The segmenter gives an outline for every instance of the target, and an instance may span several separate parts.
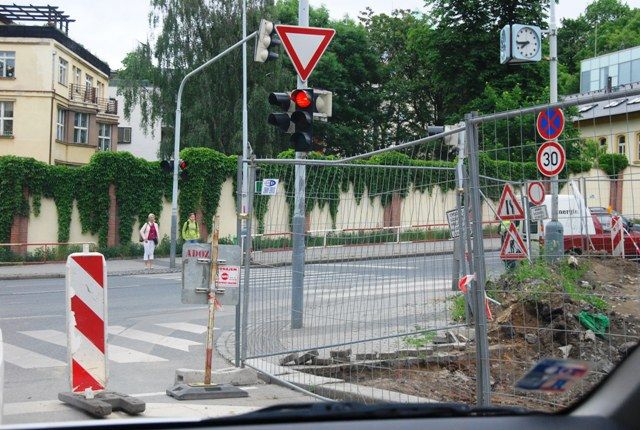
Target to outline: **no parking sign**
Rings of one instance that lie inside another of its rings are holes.
[[[539,113],[538,115],[536,124],[539,135],[546,140],[554,140],[562,133],[565,123],[564,112],[559,108],[548,108]]]

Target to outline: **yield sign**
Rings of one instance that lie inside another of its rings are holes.
[[[525,218],[523,208],[516,197],[510,184],[506,184],[501,195],[497,211],[498,218],[502,220],[521,220]]]
[[[514,224],[511,223],[503,242],[500,254],[500,258],[503,260],[518,260],[527,258],[527,249]]]
[[[276,25],[275,29],[301,80],[306,81],[317,64],[335,34],[335,30],[326,28],[306,27],[283,25]]]

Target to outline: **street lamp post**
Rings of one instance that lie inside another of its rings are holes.
[[[257,32],[253,32],[225,50],[187,74],[182,80],[180,84],[177,96],[176,107],[175,134],[174,143],[174,153],[173,155],[174,163],[172,191],[172,207],[171,230],[170,263],[170,268],[175,268],[176,249],[177,241],[177,220],[178,186],[178,179],[179,167],[178,165],[180,145],[181,119],[181,100],[184,87],[187,80],[208,66],[214,63],[256,36]],[[246,121],[246,116],[243,115],[243,122]],[[243,130],[247,127],[243,124]]]

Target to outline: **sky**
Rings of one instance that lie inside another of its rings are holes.
[[[127,53],[135,49],[138,43],[146,41],[150,32],[148,22],[149,0],[101,0],[98,15],[95,1],[79,0],[32,0],[15,3],[22,4],[45,5],[49,4],[57,6],[77,21],[69,24],[69,36],[83,45],[99,58],[107,62],[112,69],[121,68],[121,61]],[[309,0],[312,6],[325,5],[334,19],[339,19],[347,15],[357,19],[359,12],[369,6],[377,13],[389,13],[395,9],[424,10],[424,0]],[[557,8],[558,24],[562,18],[574,18],[583,12],[591,0],[560,0]],[[640,0],[625,0],[630,7],[640,7]]]

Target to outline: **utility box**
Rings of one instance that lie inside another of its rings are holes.
[[[211,267],[211,244],[205,243],[184,243],[182,254],[182,304],[207,304],[210,285],[212,280]],[[241,279],[241,247],[237,245],[218,245],[218,273],[216,287],[216,296],[221,305],[235,305],[239,303]]]
[[[181,296],[183,304],[207,304],[211,278],[211,244],[205,243],[184,243],[182,250],[182,294]]]

